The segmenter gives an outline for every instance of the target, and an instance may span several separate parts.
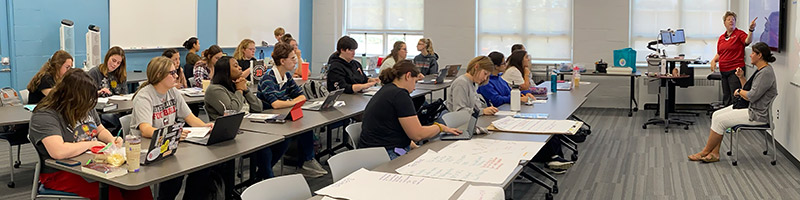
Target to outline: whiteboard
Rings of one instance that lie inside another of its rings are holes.
[[[110,46],[119,46],[125,49],[147,49],[173,47],[180,47],[184,41],[189,38],[197,35],[197,0],[109,0],[109,14],[110,25],[109,29],[110,41]]]
[[[280,26],[284,28],[287,33],[291,33],[294,38],[299,42],[299,1],[293,0],[227,0],[218,2],[218,12],[217,41],[219,46],[224,47],[237,47],[239,43],[242,39],[253,39],[259,47],[262,41],[267,41],[271,46],[277,42],[273,33],[274,29]]]

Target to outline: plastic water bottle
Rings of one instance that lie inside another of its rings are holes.
[[[521,106],[521,99],[520,101],[521,96],[521,92],[518,85],[516,85],[513,81],[512,83],[512,88],[510,96],[510,110],[513,111],[519,111]]]
[[[578,88],[580,84],[580,76],[581,76],[579,67],[574,65],[572,74],[573,80],[573,86],[574,88]]]

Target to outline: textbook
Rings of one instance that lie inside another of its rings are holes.
[[[105,163],[98,163],[94,162],[96,163],[92,163],[85,165],[81,165],[81,171],[90,174],[108,179],[125,175],[128,173],[126,168],[120,167],[115,167]]]

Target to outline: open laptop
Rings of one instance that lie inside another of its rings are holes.
[[[184,124],[185,123],[176,123],[176,124],[165,126],[154,131],[152,138],[147,148],[140,152],[140,165],[146,165],[158,161],[170,156],[174,155],[178,148],[178,143],[180,142],[180,138]]]
[[[302,107],[303,110],[307,110],[318,111],[330,108],[334,106],[339,97],[340,96],[344,93],[344,89],[339,89],[329,93],[324,99],[320,98],[315,100],[310,100],[304,105]]]
[[[460,64],[456,64],[454,65],[446,65],[445,68],[446,69],[448,70],[447,73],[446,77],[457,77],[458,74],[461,66]]]
[[[439,71],[438,75],[434,76],[437,78],[433,79],[434,75],[425,76],[427,77],[419,83],[426,84],[439,84],[444,83],[445,77],[445,72],[446,74],[448,70],[449,69],[445,68]]]
[[[479,110],[474,110],[472,113],[471,117],[466,127],[463,126],[458,129],[462,131],[461,135],[456,135],[448,133],[441,135],[440,139],[443,140],[468,140],[472,138],[476,131],[476,126],[478,118],[480,114]]]
[[[203,145],[212,145],[221,142],[234,139],[238,132],[240,126],[245,114],[244,112],[239,112],[239,113],[231,115],[224,116],[217,118],[211,131],[204,137],[189,137],[185,138],[185,141],[192,143]]]

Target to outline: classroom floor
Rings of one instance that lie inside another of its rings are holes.
[[[747,132],[741,136],[739,165],[735,167],[730,164],[730,158],[723,155],[720,162],[709,164],[687,161],[686,156],[700,150],[705,143],[709,130],[710,118],[704,114],[699,117],[683,117],[697,122],[690,129],[672,128],[669,133],[664,133],[661,127],[653,126],[645,130],[641,129],[641,125],[654,115],[654,111],[640,111],[632,117],[627,117],[627,110],[615,109],[581,108],[574,114],[591,124],[593,132],[585,142],[579,145],[580,154],[579,160],[566,174],[558,175],[560,192],[555,195],[555,199],[800,199],[800,171],[780,153],[776,167],[770,165],[771,155],[765,156],[760,153],[764,150],[764,138],[756,132]],[[29,199],[34,160],[30,159],[34,151],[30,145],[23,145],[22,150],[23,164],[15,176],[17,187],[12,189],[0,185],[0,199]],[[513,199],[544,199],[544,190],[536,184],[514,183]],[[0,141],[0,179],[4,184],[9,178],[7,143]],[[330,174],[319,178],[307,179],[312,192],[333,183]],[[721,150],[723,154],[728,151],[726,139]],[[285,174],[293,173],[293,168],[288,167],[283,170]]]

